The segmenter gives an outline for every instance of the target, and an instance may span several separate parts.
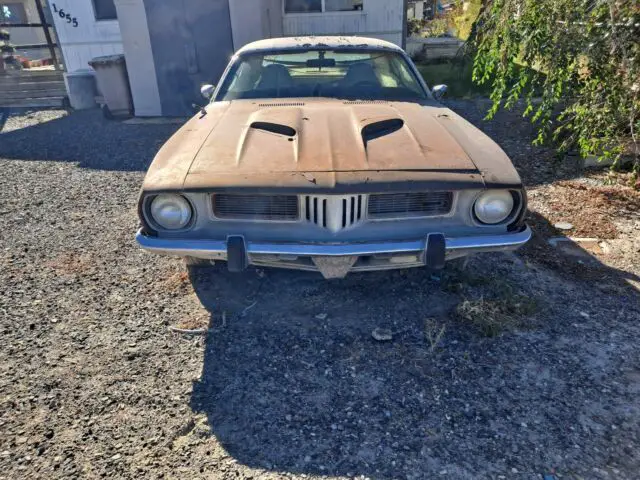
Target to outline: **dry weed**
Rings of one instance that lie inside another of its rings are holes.
[[[446,331],[446,324],[439,324],[435,319],[427,318],[424,325],[425,337],[429,343],[430,347],[430,351],[433,353],[438,347]]]
[[[501,299],[486,299],[482,297],[477,300],[470,300],[466,299],[457,306],[456,311],[457,316],[475,327],[484,335],[489,337],[493,337],[498,335],[504,331],[524,326],[524,319],[535,312],[537,308],[536,302],[529,298],[518,295],[514,295],[509,297]]]

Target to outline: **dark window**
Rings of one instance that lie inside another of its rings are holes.
[[[285,13],[298,13],[321,12],[322,10],[322,0],[285,0]]]
[[[93,0],[95,15],[96,20],[113,20],[117,19],[117,15],[114,0]]]
[[[344,11],[363,10],[363,0],[325,0],[325,12]]]
[[[25,9],[23,4],[19,3],[0,3],[0,23],[9,23],[14,24],[27,23],[27,19]]]
[[[364,0],[285,0],[285,13],[312,13],[331,12],[346,11],[363,10],[363,6]]]

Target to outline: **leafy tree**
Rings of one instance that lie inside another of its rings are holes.
[[[493,104],[487,117],[495,115],[500,108],[509,108],[522,98],[526,104],[525,112],[539,128],[536,144],[551,139],[555,141],[561,154],[576,148],[584,156],[591,155],[619,160],[623,154],[633,157],[636,174],[640,169],[640,6],[638,0],[484,0],[480,15],[471,32],[474,54],[473,78],[477,83],[490,85]],[[527,69],[517,68],[519,64],[531,67]]]
[[[420,19],[412,18],[407,20],[407,32],[409,36],[415,35],[419,34],[424,26],[424,21]]]

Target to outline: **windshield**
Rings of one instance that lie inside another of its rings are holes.
[[[376,100],[422,100],[426,98],[426,94],[403,56],[396,52],[373,51],[335,51],[304,50],[292,52],[248,54],[240,57],[232,67],[225,79],[216,100],[255,99],[305,97],[323,97]]]

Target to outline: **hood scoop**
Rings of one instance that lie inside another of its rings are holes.
[[[291,179],[301,177],[305,185],[310,184],[318,172],[318,186],[322,172],[330,172],[347,182],[359,172],[442,171],[475,170],[475,165],[447,128],[453,121],[444,122],[434,116],[444,109],[400,102],[387,105],[356,105],[346,106],[341,102],[308,101],[306,107],[261,108],[255,103],[240,101],[227,104],[225,110],[214,104],[207,120],[197,124],[198,130],[184,130],[183,145],[190,145],[190,140],[196,142],[184,156],[185,160],[189,155],[188,175],[198,179],[217,178],[218,174],[242,176],[242,185],[269,177],[284,185]],[[466,131],[458,136],[465,137]]]
[[[281,135],[289,137],[294,137],[297,133],[295,129],[289,126],[281,124],[268,122],[253,122],[249,127],[256,130],[262,130],[267,132]]]
[[[388,119],[369,124],[364,127],[361,132],[364,145],[366,149],[370,141],[389,135],[403,128],[405,122],[401,119]]]

